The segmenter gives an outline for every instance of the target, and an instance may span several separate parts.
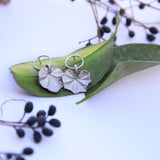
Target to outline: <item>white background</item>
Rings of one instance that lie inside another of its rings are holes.
[[[32,61],[39,55],[46,54],[52,57],[57,57],[66,55],[86,45],[77,43],[93,36],[96,34],[96,25],[90,7],[85,1],[77,0],[74,4],[68,0],[13,0],[9,5],[0,7],[0,86],[0,103],[12,98],[24,99],[33,102],[35,106],[33,114],[39,109],[43,109],[47,110],[50,104],[57,105],[57,113],[55,117],[61,120],[62,124],[61,128],[54,130],[54,135],[50,138],[44,138],[42,142],[37,145],[33,143],[31,130],[27,132],[27,136],[21,140],[16,135],[14,129],[0,126],[0,151],[11,151],[20,152],[25,146],[32,146],[35,150],[35,155],[26,158],[29,160],[97,160],[160,160],[160,100],[159,96],[160,88],[160,66],[155,67],[130,75],[115,83],[95,96],[81,104],[77,105],[75,103],[83,98],[84,94],[58,98],[42,98],[33,96],[27,93],[16,84],[8,68],[17,63]],[[10,102],[3,107],[3,117],[0,119],[11,120],[18,120],[23,112],[24,102]],[[135,39],[130,41],[127,35],[127,30],[125,29],[119,34],[121,38],[119,38],[117,44],[121,44],[135,42],[142,42],[147,43],[144,32],[140,32],[136,35]],[[149,12],[149,15],[142,19],[151,19],[158,18],[156,14]],[[154,43],[160,43],[160,36],[158,35],[157,39]]]

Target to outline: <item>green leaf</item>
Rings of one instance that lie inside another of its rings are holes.
[[[97,84],[103,78],[105,74],[110,68],[112,63],[114,43],[114,39],[115,33],[114,33],[111,38],[107,41],[95,45],[91,45],[87,47],[85,47],[71,54],[76,54],[81,55],[84,59],[85,63],[81,70],[86,69],[84,70],[88,70],[91,74],[92,81],[87,88],[91,88]],[[57,97],[70,95],[73,94],[69,91],[62,89],[57,93],[53,93],[48,91],[49,90],[44,89],[39,85],[38,78],[38,71],[34,69],[33,64],[33,62],[26,62],[28,63],[23,63],[15,65],[10,68],[13,76],[18,85],[25,90],[32,94],[37,96],[48,97]],[[68,56],[66,57],[57,58],[53,59],[53,64],[52,66],[61,68],[62,70],[66,70],[65,61]],[[72,66],[75,64],[79,65],[81,63],[79,59],[74,59],[70,61],[69,60],[69,65]],[[42,65],[40,66],[46,66],[44,65],[50,62],[46,60],[42,60]]]
[[[114,48],[114,55],[111,67],[110,69],[99,83],[93,87],[89,89],[86,93],[86,97],[82,100],[79,102],[77,102],[77,104],[82,102],[88,99],[107,87],[109,86],[123,77],[135,72],[154,66],[160,64],[160,45],[144,44],[127,44],[129,45],[125,45],[119,46]]]

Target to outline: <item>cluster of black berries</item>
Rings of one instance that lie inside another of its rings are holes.
[[[99,38],[103,38],[104,34],[106,33],[110,33],[111,32],[111,28],[110,27],[106,25],[108,21],[107,17],[105,15],[100,22],[101,27],[100,25],[97,32]],[[87,46],[91,45],[90,39],[86,45]],[[116,23],[116,16],[115,18],[115,25]]]
[[[129,29],[129,26],[133,23],[131,22],[135,19],[128,17],[126,17],[125,14],[125,9],[121,8],[120,8],[119,12],[119,16],[123,17],[124,19],[125,17],[125,26],[127,27],[128,31],[128,35],[131,39],[132,38],[135,36],[135,32],[134,31]],[[151,42],[155,40],[156,39],[155,34],[158,34],[159,31],[158,30],[155,26],[149,27],[148,27],[144,25],[141,26],[145,28],[143,29],[147,29],[150,33],[147,33],[146,36],[147,40]],[[140,2],[139,7],[141,9],[143,9],[146,5],[149,6],[150,6],[150,5]],[[107,17],[103,17],[101,21],[101,24],[104,25],[107,21]],[[109,3],[113,5],[116,5],[116,1],[112,0],[109,0]],[[115,25],[116,25],[116,17],[113,17],[112,20],[112,24]],[[100,30],[100,32],[103,37],[103,32],[105,31],[101,31],[104,29],[101,30],[101,27]],[[160,0],[158,0],[159,3]]]
[[[159,32],[157,27],[155,26],[149,27],[148,24],[146,24],[137,20],[134,16],[128,16],[126,10],[133,10],[138,7],[141,11],[142,10],[146,7],[146,8],[155,9],[160,12],[160,8],[155,7],[155,6],[151,4],[155,2],[153,1],[149,3],[145,2],[138,1],[140,0],[134,0],[138,2],[133,7],[132,4],[131,4],[125,8],[121,7],[122,5],[123,7],[123,2],[120,2],[116,0],[108,0],[105,2],[103,2],[99,0],[88,0],[86,1],[94,6],[98,6],[97,7],[97,8],[102,6],[103,10],[104,9],[106,8],[107,14],[107,16],[104,16],[98,23],[98,17],[96,17],[97,16],[98,16],[96,7],[95,8],[92,8],[94,14],[96,15],[95,18],[96,20],[98,31],[97,36],[94,37],[87,40],[89,42],[85,45],[87,46],[91,44],[91,42],[90,41],[95,38],[99,38],[99,43],[101,38],[103,41],[104,39],[104,34],[106,33],[110,33],[111,31],[111,26],[110,24],[106,25],[107,23],[110,19],[110,14],[107,13],[111,13],[116,15],[115,16],[111,18],[112,25],[116,25],[116,16],[120,17],[119,18],[119,23],[121,23],[122,22],[128,31],[128,36],[131,38],[135,37],[136,34],[134,30],[129,28],[131,25],[135,25],[144,28],[144,29],[146,33],[146,39],[150,42],[154,41],[156,38],[156,34],[160,33]],[[154,0],[156,1],[160,4],[160,0]],[[83,40],[82,42],[84,42]]]
[[[5,152],[7,153],[0,152],[0,159],[3,160],[3,159],[8,160],[25,160],[25,158],[23,158],[27,155],[30,155],[34,153],[32,152],[34,152],[32,148],[27,148],[23,149],[22,153],[15,153]]]
[[[42,138],[42,133],[45,136],[52,136],[53,134],[53,130],[45,126],[48,124],[53,127],[60,127],[61,125],[60,121],[57,119],[53,118],[49,120],[48,121],[48,117],[53,116],[56,112],[56,107],[54,105],[50,105],[49,108],[48,113],[47,113],[43,110],[38,111],[36,116],[30,116],[26,122],[22,122],[23,119],[25,115],[31,113],[33,109],[33,103],[31,102],[27,102],[24,109],[24,114],[22,118],[18,124],[13,126],[16,130],[17,135],[21,138],[23,138],[25,135],[25,130],[23,129],[27,129],[30,128],[33,132],[33,138],[34,142],[38,143],[40,142]],[[41,132],[38,131],[41,130]]]
[[[48,120],[49,117],[54,116],[56,112],[56,108],[54,105],[50,105],[47,113],[43,110],[38,111],[36,116],[30,116],[24,123],[24,118],[26,114],[30,114],[32,112],[33,108],[33,103],[31,102],[27,102],[25,105],[24,109],[24,113],[21,119],[17,122],[12,122],[0,120],[0,124],[12,127],[15,129],[18,136],[18,137],[23,138],[25,135],[25,129],[31,129],[33,132],[33,138],[34,142],[38,143],[40,142],[42,138],[42,134],[45,136],[52,136],[53,134],[53,130],[47,127],[47,124],[53,127],[59,127],[61,126],[61,122],[58,119],[52,118]],[[0,160],[6,159],[9,160],[9,159],[16,160],[25,160],[24,157],[26,155],[30,155],[33,153],[33,149],[31,148],[25,148],[20,154],[7,152],[5,153],[0,152]],[[41,132],[39,131],[40,129],[41,131]]]
[[[103,17],[100,23],[102,26],[99,28],[100,36],[103,37],[104,33],[110,33],[111,31],[110,27],[106,26],[106,24],[108,20],[106,16],[104,17]],[[116,24],[116,20],[115,18],[115,22]]]
[[[155,34],[158,34],[159,31],[158,30],[156,27],[152,26],[153,27],[149,27],[148,29],[150,33],[146,34],[146,36],[149,42],[150,41],[151,42],[155,40],[156,36],[155,38]]]

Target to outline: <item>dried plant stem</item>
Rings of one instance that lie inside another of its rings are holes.
[[[23,122],[13,122],[0,120],[0,125],[7,126],[15,128],[28,128],[34,130],[41,127],[37,126],[30,126]]]
[[[96,9],[95,5],[97,5],[90,0],[87,1],[90,3],[90,4],[92,11],[94,15],[95,20],[96,22],[98,35],[97,35],[99,39],[99,43],[100,41],[100,36],[101,38],[100,34],[100,30],[99,26],[98,15],[97,16],[96,11],[95,7]]]

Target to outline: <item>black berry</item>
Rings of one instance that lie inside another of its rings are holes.
[[[50,129],[45,127],[42,129],[42,133],[46,136],[52,136],[53,135],[53,131]]]
[[[49,122],[50,125],[54,127],[60,127],[61,126],[61,122],[59,120],[55,119],[51,119]]]
[[[116,17],[113,17],[112,22],[113,25],[116,25]]]
[[[85,45],[87,46],[91,45],[91,42],[89,42]]]
[[[48,113],[49,116],[53,116],[56,112],[56,107],[54,105],[50,105],[48,112]]]
[[[38,110],[37,117],[42,116],[46,116],[46,112],[44,110],[40,110],[39,112]]]
[[[37,131],[35,131],[33,135],[33,138],[36,143],[39,143],[40,142],[42,138],[40,133]]]
[[[155,36],[151,34],[148,34],[146,35],[148,40],[149,41],[151,42],[155,40]]]
[[[22,157],[19,156],[15,159],[18,160],[26,160]]]
[[[25,136],[25,133],[23,129],[16,129],[16,132],[19,137],[22,138]]]
[[[37,118],[38,126],[40,126],[41,127],[45,125],[46,121],[46,120],[44,116],[40,116]]]
[[[112,4],[115,4],[114,0],[110,0],[108,1]]]
[[[30,126],[34,125],[36,122],[36,118],[33,116],[32,116],[27,120],[26,124],[28,124]]]
[[[11,159],[12,158],[12,154],[9,153],[6,155],[7,159]]]
[[[28,155],[29,155],[33,154],[33,149],[31,148],[26,148],[23,150],[23,154]]]
[[[128,36],[129,34],[129,37],[133,38],[135,36],[135,32],[133,31],[129,31]]]
[[[102,28],[105,33],[110,33],[111,31],[111,29],[107,26],[103,26]]]
[[[107,18],[105,17],[103,17],[100,23],[103,25],[107,23]]]
[[[99,29],[100,38],[101,37],[103,37],[104,33],[104,31],[102,27]]]
[[[149,30],[152,34],[157,34],[158,33],[158,29],[155,27],[150,27]]]
[[[144,9],[145,5],[146,4],[140,3],[139,6],[140,9]]]
[[[126,21],[126,26],[130,26],[132,21],[130,18],[127,18]]]
[[[25,112],[25,113],[29,113],[32,112],[33,108],[33,103],[31,102],[27,102],[25,106],[25,110],[24,108]]]

